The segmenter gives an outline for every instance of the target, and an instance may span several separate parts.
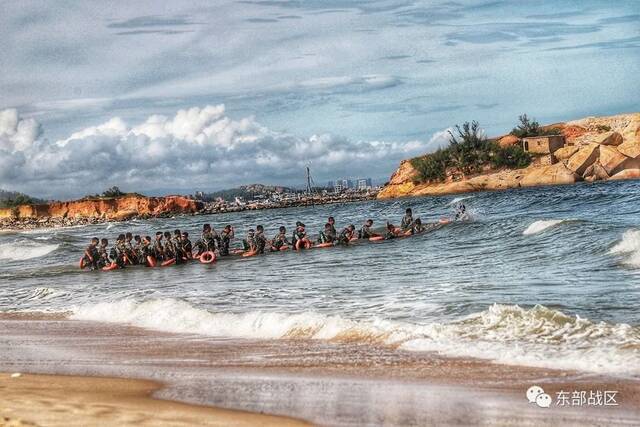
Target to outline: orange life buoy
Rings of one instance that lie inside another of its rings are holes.
[[[254,256],[258,254],[258,251],[256,250],[252,251],[247,251],[241,255],[243,256],[241,257],[250,257]]]
[[[279,250],[281,251],[285,251],[289,249],[289,246],[287,245],[282,245]]]
[[[84,269],[85,267],[85,265],[84,256],[80,258],[79,265],[80,269]]]
[[[326,248],[333,247],[334,245],[333,243],[328,242],[324,243],[317,244],[313,247],[318,248]]]
[[[376,241],[380,241],[384,240],[384,237],[382,236],[373,236],[369,238],[369,241],[375,242]]]
[[[215,261],[216,257],[214,252],[210,251],[209,251],[202,253],[199,258],[200,262],[205,264],[209,264]]]
[[[150,267],[156,267],[157,263],[157,262],[156,258],[150,255],[148,255],[146,259],[147,259],[147,262]]]
[[[118,265],[114,262],[107,266],[105,266],[101,269],[104,271],[108,271],[113,270],[118,268]]]
[[[176,263],[176,259],[174,258],[167,260],[163,262],[161,264],[163,267],[170,266]]]

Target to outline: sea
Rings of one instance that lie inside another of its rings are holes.
[[[446,196],[401,199],[119,222],[64,228],[0,232],[0,312],[44,312],[74,319],[131,325],[165,332],[213,337],[352,341],[412,352],[434,352],[444,356],[479,358],[505,364],[580,370],[624,377],[640,375],[640,182],[625,181],[525,189]],[[436,222],[443,217],[452,217],[459,202],[467,207],[468,217],[420,235],[377,243],[365,241],[344,247],[272,253],[249,258],[229,257],[208,265],[197,262],[168,267],[133,267],[108,272],[79,270],[77,262],[91,237],[107,237],[112,243],[120,232],[152,236],[157,231],[187,230],[195,243],[205,222],[219,230],[228,223],[236,227],[236,247],[248,229],[261,223],[271,237],[282,224],[291,232],[296,221],[304,222],[312,236],[316,236],[330,215],[335,217],[339,229],[351,223],[358,227],[371,217],[376,227],[383,228],[387,221],[398,224],[407,206],[424,222]]]

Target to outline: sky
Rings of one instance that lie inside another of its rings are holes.
[[[316,183],[343,177],[388,178],[402,159],[432,151],[447,142],[447,129],[465,121],[478,120],[489,136],[507,133],[523,112],[543,123],[637,111],[640,92],[640,1],[512,1],[304,0],[51,2],[23,0],[3,3],[0,18],[0,188],[21,191],[44,198],[70,198],[103,191],[112,185],[149,194],[190,193],[256,183],[303,186],[305,165],[310,165]]]

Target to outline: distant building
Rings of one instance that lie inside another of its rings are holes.
[[[368,189],[371,188],[371,185],[369,184],[367,179],[358,179],[357,182],[357,187],[356,185],[357,190],[363,191]]]
[[[364,191],[372,188],[373,187],[371,178],[359,178],[357,179],[339,179],[335,181],[330,181],[330,188],[333,188],[334,192],[338,193],[347,190],[351,189],[360,191]]]
[[[524,151],[534,154],[552,154],[565,145],[565,138],[561,135],[547,135],[549,136],[526,137],[522,139],[522,142]]]
[[[335,182],[333,181],[328,181],[328,183],[327,187],[330,188],[334,188],[335,186]]]

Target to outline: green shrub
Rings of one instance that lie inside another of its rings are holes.
[[[418,173],[418,179],[422,182],[430,181],[434,182],[443,181],[446,177],[446,169],[451,166],[464,175],[481,172],[483,166],[489,165],[493,168],[522,168],[530,165],[531,157],[519,145],[502,148],[494,141],[490,141],[483,135],[478,122],[465,123],[461,126],[456,125],[455,130],[450,132],[449,146],[438,150],[430,154],[412,159],[411,163]]]
[[[446,169],[449,165],[450,161],[450,154],[449,149],[438,149],[436,152],[420,157],[415,158],[411,160],[411,165],[417,170],[420,181],[440,181],[445,179],[446,175]]]
[[[502,168],[504,167],[514,169],[527,167],[531,162],[531,157],[529,153],[525,152],[520,145],[515,145],[503,148],[496,144],[495,145],[493,155],[491,159],[491,163],[494,168]]]
[[[596,127],[599,132],[607,132],[611,131],[611,127],[607,125],[597,125]]]

